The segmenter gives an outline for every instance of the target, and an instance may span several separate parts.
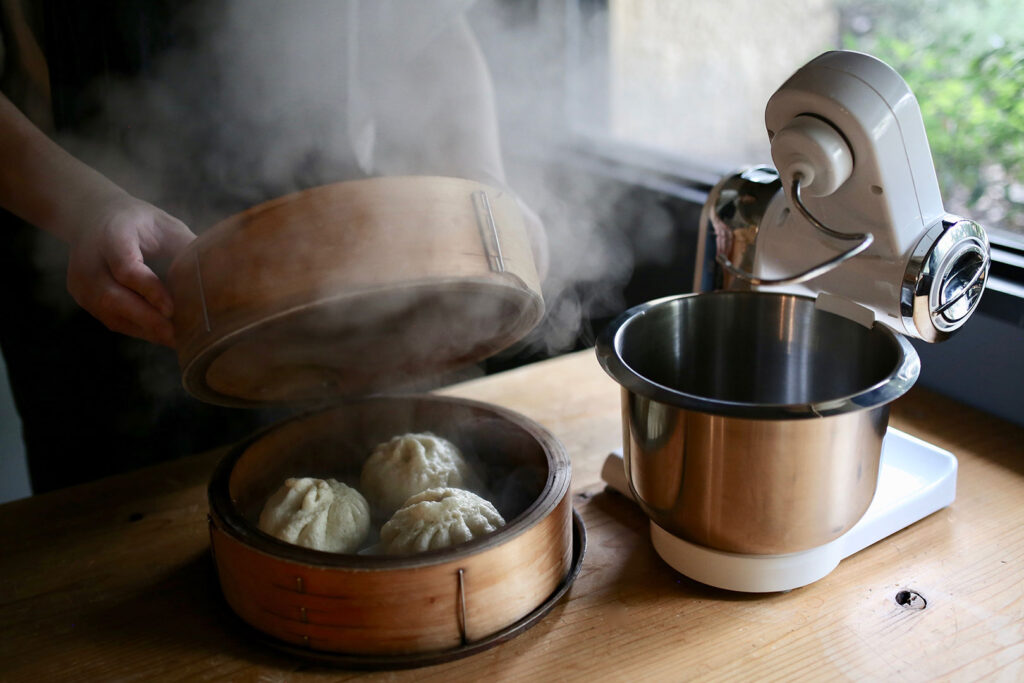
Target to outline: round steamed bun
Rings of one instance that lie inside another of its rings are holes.
[[[454,488],[431,488],[407,499],[404,504],[381,529],[379,547],[380,551],[388,555],[408,554],[441,548],[465,542],[504,527],[505,521],[491,503],[470,491]]]
[[[475,487],[476,481],[470,467],[457,447],[449,441],[428,432],[399,435],[377,446],[363,465],[361,476],[360,489],[382,517],[390,516],[410,497],[433,487]]]
[[[289,478],[279,490],[267,500],[258,522],[259,529],[281,540],[312,549],[340,553],[355,552],[362,544],[370,531],[370,515],[368,503],[358,491],[333,479]]]

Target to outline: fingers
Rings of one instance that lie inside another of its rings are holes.
[[[155,271],[162,259],[170,259],[182,251],[196,237],[185,224],[149,203],[118,191],[110,196],[98,199],[92,210],[82,217],[82,223],[72,240],[67,282],[68,290],[79,304],[113,331],[141,338],[154,343],[174,346],[172,297]]]
[[[164,318],[170,318],[173,314],[173,300],[160,278],[146,262],[148,258],[173,258],[196,237],[181,221],[145,203],[141,212],[122,214],[102,235],[98,248],[109,273],[117,283],[139,295]]]
[[[170,320],[173,313],[173,304],[171,296],[157,275],[143,260],[137,233],[132,230],[101,233],[103,240],[73,246],[68,272],[68,290],[81,306],[113,331],[140,338],[153,343],[175,347],[173,327]]]
[[[110,275],[90,278],[89,286],[85,289],[69,278],[69,290],[77,302],[112,331],[132,336],[173,348],[175,344],[174,331],[170,320],[165,317],[144,298],[119,283]]]
[[[141,296],[166,319],[173,315],[173,302],[169,293],[157,275],[144,263],[141,251],[129,239],[115,244],[107,244],[104,254],[110,274],[116,282]]]
[[[138,323],[142,316],[135,313],[133,318],[115,316],[106,321],[101,321],[112,331],[134,337],[154,344],[158,344],[172,349],[176,348],[175,336],[173,327],[169,320],[158,316],[153,319],[148,327]]]

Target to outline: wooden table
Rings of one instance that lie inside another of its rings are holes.
[[[567,447],[574,466],[574,504],[585,522],[589,544],[582,571],[566,598],[537,625],[508,642],[468,658],[417,670],[363,674],[318,667],[275,652],[240,633],[225,613],[208,553],[205,488],[219,453],[189,457],[134,473],[0,506],[0,679],[33,681],[115,679],[342,680],[359,676],[392,680],[625,680],[850,678],[891,680],[1024,678],[1024,430],[918,389],[895,404],[892,425],[957,454],[960,463],[956,503],[846,560],[820,582],[786,593],[750,596],[713,589],[684,578],[662,562],[651,548],[646,517],[628,500],[604,487],[598,473],[608,451],[620,445],[618,387],[602,373],[591,352],[583,352],[451,387],[443,392],[510,407],[546,425]],[[899,604],[895,596],[906,589],[923,595],[928,607]]]

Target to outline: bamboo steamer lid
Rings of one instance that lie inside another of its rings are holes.
[[[402,387],[479,361],[521,340],[539,321],[545,311],[528,235],[515,197],[506,191],[458,178],[418,176],[373,178],[326,185],[272,200],[222,221],[201,235],[173,261],[167,279],[175,304],[174,325],[185,389],[202,400],[224,406],[316,400],[340,395],[363,395]]]

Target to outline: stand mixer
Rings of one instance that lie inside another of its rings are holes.
[[[711,191],[703,209],[694,291],[767,292],[813,301],[813,310],[838,315],[860,326],[933,342],[945,340],[964,324],[979,304],[990,265],[986,232],[971,220],[945,214],[918,104],[904,80],[883,62],[864,54],[836,50],[821,55],[797,71],[771,97],[764,113],[775,168],[760,165],[723,178]],[[654,386],[661,401],[670,373],[642,384],[622,352],[627,327],[667,303],[663,300],[627,311],[598,342],[598,356],[607,371],[623,386],[625,468],[621,454],[610,456],[601,475],[609,485],[638,501],[651,518],[652,543],[661,557],[678,571],[705,584],[738,591],[765,592],[794,589],[824,577],[845,557],[950,504],[955,497],[957,462],[952,454],[891,428],[886,430],[888,411],[880,424],[881,452],[868,508],[834,539],[794,551],[738,551],[702,542],[687,526],[679,533],[669,530],[653,510],[640,477],[638,459],[667,458],[665,448],[652,455],[642,452],[648,432],[638,441],[635,392]],[[694,459],[693,425],[678,428],[676,454],[681,464]],[[703,401],[729,417],[751,418],[748,402],[715,399]],[[832,402],[805,400],[808,421],[827,415]],[[916,379],[919,361],[911,348],[911,371],[903,373],[903,392]],[[676,405],[693,412],[690,389],[683,386]],[[761,405],[780,414],[793,407]],[[718,458],[746,457],[726,450]],[[678,485],[677,498],[694,484]],[[840,401],[858,403],[861,394]],[[664,412],[664,404],[649,402]]]

